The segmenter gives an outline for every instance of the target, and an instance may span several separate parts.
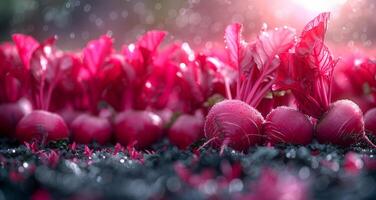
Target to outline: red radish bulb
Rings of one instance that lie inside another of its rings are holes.
[[[97,142],[102,145],[108,143],[111,138],[112,128],[111,124],[108,119],[87,114],[81,114],[73,121],[71,125],[72,135],[73,141],[83,144],[88,144],[94,141]]]
[[[21,100],[18,102],[1,104],[0,107],[0,135],[2,135],[11,136],[15,134],[16,128],[18,123],[25,115],[30,113],[32,109],[31,106],[30,102],[26,100]]]
[[[20,34],[14,34],[13,39],[17,47],[19,55],[28,74],[27,85],[31,91],[31,95],[36,109],[27,115],[24,116],[19,122],[16,129],[16,138],[22,141],[28,141],[36,139],[43,144],[49,141],[68,138],[69,134],[69,131],[63,119],[59,115],[49,112],[48,113],[52,93],[63,76],[63,69],[69,67],[69,63],[62,62],[62,55],[55,47],[56,38],[50,38],[40,44],[33,39],[32,37]]]
[[[300,112],[292,108],[283,106],[274,109],[266,116],[266,120],[264,128],[264,132],[270,142],[274,144],[281,143],[299,144],[304,145],[308,144],[312,141],[313,137],[313,125],[307,116]]]
[[[373,109],[368,110],[364,116],[365,128],[366,132],[376,137],[376,108],[371,108]]]
[[[212,145],[218,148],[222,148],[228,146],[236,150],[241,151],[247,150],[250,146],[258,144],[262,141],[262,126],[264,119],[258,111],[244,102],[239,100],[225,100],[214,105],[210,110],[206,118],[204,129],[205,135],[210,140]]]
[[[179,148],[182,149],[186,149],[192,144],[203,136],[203,134],[204,120],[202,116],[200,116],[184,114],[179,117],[174,123],[169,130],[168,135],[168,137],[171,143],[175,145]]]
[[[88,99],[87,104],[90,109],[90,114],[82,114],[75,118],[71,125],[72,133],[72,137],[75,142],[86,144],[96,141],[100,144],[105,144],[111,139],[112,127],[108,119],[111,114],[107,109],[100,108],[100,103],[104,98],[106,90],[111,90],[110,86],[120,75],[121,64],[117,57],[111,57],[113,49],[112,46],[112,39],[105,34],[96,40],[91,40],[83,50],[82,59],[83,61],[81,70],[87,73],[87,77],[84,72],[82,77],[77,77],[77,81],[81,83],[84,87],[82,99]],[[100,115],[106,113],[107,116],[102,116]]]
[[[115,135],[117,139],[117,141],[123,145],[135,145],[135,148],[139,149],[143,149],[148,147],[157,141],[162,138],[162,133],[163,128],[162,119],[157,115],[152,112],[148,111],[138,111],[130,110],[118,114],[115,118],[115,123],[114,127],[115,131]]]
[[[241,151],[247,150],[250,146],[258,144],[262,141],[262,126],[264,119],[260,112],[255,109],[270,90],[276,79],[276,72],[280,62],[278,54],[286,53],[293,45],[295,35],[293,30],[287,28],[275,29],[271,31],[262,31],[255,42],[249,44],[243,40],[241,35],[242,25],[236,23],[227,27],[225,33],[225,40],[230,62],[237,71],[237,83],[235,100],[232,99],[231,91],[227,75],[224,75],[226,88],[226,94],[228,99],[214,105],[208,113],[204,126],[205,136],[208,140],[206,144],[210,142],[213,146],[221,148],[222,154],[224,147],[228,146],[236,150]]]
[[[63,119],[59,115],[45,111],[41,110],[34,110],[29,114],[23,117],[20,121],[17,126],[16,133],[16,138],[22,141],[31,141],[35,139],[43,143],[56,140],[65,139],[69,137],[69,131]]]
[[[320,143],[330,143],[342,146],[346,146],[354,144],[363,141],[367,141],[368,144],[368,139],[365,134],[364,128],[364,124],[363,115],[361,110],[358,105],[353,102],[349,100],[340,100],[331,104],[329,109],[322,117],[317,123],[315,136]]]

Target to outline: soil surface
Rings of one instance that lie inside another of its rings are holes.
[[[100,146],[94,144],[90,146],[70,144],[66,141],[55,142],[44,147],[33,144],[19,144],[8,139],[0,139],[0,200],[5,199],[266,199],[376,199],[376,155],[374,150],[357,147],[345,149],[333,146],[314,143],[307,146],[299,146],[283,145],[272,147],[252,147],[247,153],[240,153],[227,148],[221,156],[216,149],[204,148],[197,150],[197,146],[184,151],[170,145],[167,141],[163,141],[146,151],[138,151],[132,148],[125,148],[118,145]]]

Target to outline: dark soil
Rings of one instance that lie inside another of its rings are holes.
[[[239,153],[229,149],[224,150],[223,155],[219,155],[218,151],[208,148],[199,151],[193,150],[182,151],[170,145],[165,141],[154,146],[152,150],[141,152],[112,146],[102,147],[95,145],[89,145],[89,149],[85,149],[85,145],[79,145],[74,149],[65,141],[50,144],[45,147],[33,148],[18,144],[7,139],[0,139],[0,199],[143,199],[282,199],[288,194],[293,194],[290,199],[376,199],[376,167],[375,152],[371,150],[357,147],[347,149],[314,143],[306,147],[285,145],[274,147],[253,147],[246,153]],[[114,153],[115,148],[120,153]]]

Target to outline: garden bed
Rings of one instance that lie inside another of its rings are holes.
[[[73,147],[65,141],[50,144],[43,148],[38,148],[34,145],[20,145],[7,139],[2,139],[0,154],[0,199],[23,199],[31,197],[37,199],[94,199],[226,199],[230,198],[259,199],[290,199],[373,199],[376,195],[376,163],[374,151],[360,148],[350,148],[346,149],[314,143],[307,146],[297,146],[285,145],[274,147],[253,147],[245,154],[227,149],[220,156],[217,150],[209,149],[181,151],[165,142],[161,142],[145,153],[124,149],[119,146],[77,145]]]

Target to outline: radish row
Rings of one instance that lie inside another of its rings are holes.
[[[197,53],[187,43],[175,42],[160,46],[167,33],[162,31],[150,31],[141,36],[135,43],[127,44],[118,52],[113,47],[113,39],[105,35],[91,41],[81,51],[71,52],[57,49],[55,36],[40,43],[30,36],[19,34],[13,34],[13,43],[0,44],[0,134],[15,138],[22,142],[34,140],[41,143],[68,138],[78,143],[103,143],[118,142],[123,145],[144,149],[166,137],[179,148],[184,149],[205,137],[206,142],[201,146],[210,145],[221,150],[228,147],[242,152],[255,145],[286,143],[306,145],[316,139],[320,142],[346,146],[363,143],[371,147],[375,147],[366,134],[376,135],[376,112],[373,108],[376,104],[376,64],[372,57],[360,56],[348,56],[342,61],[334,58],[325,43],[325,35],[330,13],[322,13],[307,24],[298,36],[293,29],[286,27],[262,31],[253,42],[246,42],[242,37],[242,25],[236,23],[228,26],[225,31],[225,49],[204,49]]]

